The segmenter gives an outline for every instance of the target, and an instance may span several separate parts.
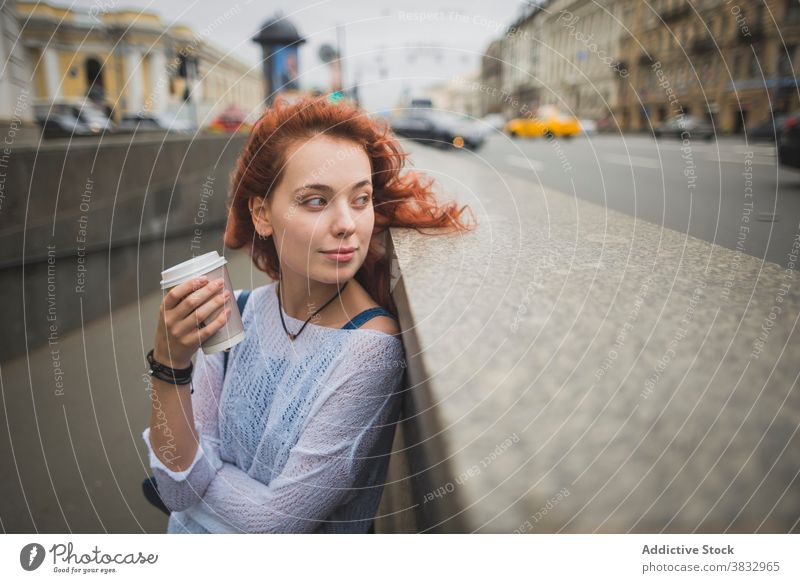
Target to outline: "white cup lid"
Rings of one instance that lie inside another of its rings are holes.
[[[162,272],[161,288],[165,289],[216,269],[227,263],[226,257],[221,257],[217,251],[212,251],[192,258],[163,271]]]

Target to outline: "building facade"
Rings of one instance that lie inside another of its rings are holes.
[[[481,64],[478,81],[481,84],[479,93],[480,111],[482,115],[493,113],[502,113],[503,107],[503,101],[498,92],[491,89],[495,88],[499,88],[503,86],[503,43],[499,40],[495,40],[489,45],[481,59]]]
[[[796,0],[692,0],[554,0],[531,7],[512,23],[509,32],[491,43],[485,53],[482,77],[483,84],[501,83],[503,95],[511,95],[530,108],[549,103],[580,118],[604,119],[624,130],[645,131],[681,113],[713,120],[719,133],[737,133],[770,120],[772,116],[800,110],[797,70],[800,41],[800,2]],[[484,112],[499,110],[511,117],[519,114],[505,105],[484,98]],[[501,73],[495,70],[496,55],[500,55]]]
[[[541,101],[543,84],[541,79],[542,55],[541,39],[542,35],[542,17],[544,13],[540,5],[525,5],[515,20],[511,23],[501,39],[501,46],[495,50],[501,55],[502,63],[501,84],[499,94],[501,102],[501,112],[510,118],[520,116],[521,112],[536,110]]]
[[[463,114],[473,117],[481,117],[483,109],[482,93],[476,89],[480,80],[480,75],[478,71],[472,71],[456,78],[433,86],[428,89],[428,93],[431,99],[434,108]]]
[[[623,52],[632,64],[631,83],[618,104],[616,112],[622,128],[632,130],[644,130],[681,112],[713,120],[718,130],[724,133],[737,133],[770,120],[773,115],[792,112],[800,107],[796,77],[797,48],[800,43],[800,4],[795,0],[761,0],[750,2],[734,2],[730,0],[653,0],[650,7],[632,1],[631,34],[623,39]]]
[[[620,40],[625,30],[626,6],[629,0],[556,0],[547,4],[547,10],[541,13],[541,54],[542,104],[552,105],[579,118],[599,119],[607,116],[618,101],[622,85],[626,84],[629,73],[627,64],[620,51]]]
[[[178,115],[203,126],[218,111],[232,104],[257,114],[263,101],[263,84],[259,68],[249,66],[226,54],[204,40],[213,30],[202,31],[199,36],[185,26],[165,26],[156,14],[129,10],[107,11],[99,9],[80,10],[60,7],[41,2],[17,1],[16,8],[21,45],[32,68],[30,83],[36,101],[44,102],[62,99],[89,99],[104,106],[114,119],[139,113]]]
[[[17,41],[20,32],[17,20],[16,9],[16,1],[8,0],[0,8],[0,127],[6,135],[13,125],[28,130],[34,129],[34,123],[32,109],[32,98],[29,82],[31,75],[31,65],[27,53]]]

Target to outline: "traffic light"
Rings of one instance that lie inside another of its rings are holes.
[[[345,95],[342,91],[331,92],[327,97],[327,100],[332,103],[337,103],[344,99]]]

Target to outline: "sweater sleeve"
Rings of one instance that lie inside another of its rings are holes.
[[[402,368],[393,365],[405,366],[401,341],[392,341],[388,349],[386,343],[378,357],[358,362],[358,369],[347,373],[335,387],[321,395],[308,417],[305,425],[281,473],[265,484],[234,465],[225,463],[210,483],[202,499],[205,511],[213,513],[217,522],[228,532],[277,533],[311,533],[339,506],[347,502],[358,492],[354,489],[378,457],[388,455],[399,409]]]
[[[184,510],[197,502],[203,494],[216,473],[223,466],[219,456],[218,410],[219,397],[221,393],[223,377],[222,364],[222,352],[206,356],[200,348],[197,353],[191,386],[195,390],[191,398],[195,425],[200,441],[194,458],[189,467],[179,472],[170,469],[157,457],[149,438],[150,430],[149,426],[144,430],[142,436],[147,446],[150,465],[157,483],[159,493],[165,505],[172,511]],[[190,390],[186,387],[176,387],[176,390]],[[164,448],[169,449],[168,443]]]

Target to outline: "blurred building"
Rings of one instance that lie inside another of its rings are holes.
[[[465,114],[474,117],[482,116],[483,105],[480,92],[465,90],[465,87],[474,87],[480,80],[480,75],[477,70],[453,80],[435,85],[429,88],[428,92],[434,108]]]
[[[66,8],[41,2],[18,1],[16,7],[21,46],[32,69],[31,87],[36,102],[69,99],[82,100],[86,98],[104,106],[117,121],[123,115],[142,113],[177,115],[203,125],[218,111],[234,104],[248,111],[259,111],[263,99],[261,73],[257,67],[250,67],[203,40],[213,32],[216,21],[198,35],[185,26],[166,26],[155,13],[130,10],[107,10],[100,4],[89,9]]]
[[[492,88],[501,88],[503,85],[503,43],[499,40],[495,40],[490,44],[482,57],[479,81],[483,85],[484,90],[480,92],[481,114],[502,113],[503,107],[503,101],[501,96],[495,91],[491,91]]]
[[[539,5],[524,5],[519,15],[510,25],[500,41],[500,46],[494,49],[500,54],[502,61],[502,69],[500,90],[501,110],[507,117],[516,117],[520,115],[520,110],[534,110],[540,103],[542,89],[541,74],[542,60],[541,56],[543,48],[540,40],[542,36],[542,18],[544,13]],[[493,97],[495,92],[491,90]]]
[[[721,132],[741,132],[745,126],[754,126],[770,120],[772,115],[796,110],[799,106],[796,73],[797,46],[800,42],[800,4],[795,0],[763,0],[737,3],[726,0],[702,0],[690,4],[684,0],[653,0],[651,9],[639,2],[632,2],[629,25],[631,33],[622,38],[622,50],[632,67],[630,85],[621,97],[616,112],[623,129],[640,130],[676,115],[676,103],[686,114],[712,118]]]
[[[616,101],[620,83],[619,39],[624,29],[622,22],[624,8],[628,0],[555,0],[524,5],[503,36],[490,44],[483,57],[482,80],[485,87],[499,87],[499,91],[485,91],[483,113],[503,112],[507,117],[518,117],[536,109],[540,105],[553,104],[580,117],[598,118],[608,114],[611,107]]]
[[[746,2],[723,0],[650,0],[552,0],[526,6],[505,35],[493,41],[485,51],[481,73],[481,87],[501,87],[496,96],[483,96],[482,113],[501,111],[511,118],[537,105],[553,104],[579,118],[606,119],[626,130],[645,130],[680,113],[714,119],[718,132],[737,132],[770,120],[772,115],[793,112],[800,107],[796,77],[800,40],[800,2],[796,0],[754,0]]]
[[[613,107],[617,104],[622,85],[626,85],[627,65],[620,51],[620,40],[625,30],[625,21],[631,0],[556,0],[547,4],[547,11],[539,13],[538,37],[540,45],[540,76],[542,85],[541,104],[552,105],[579,118],[598,119],[608,116]]]
[[[16,1],[8,0],[0,6],[0,126],[7,138],[10,129],[19,127],[28,132],[35,129],[32,111],[32,97],[30,89],[31,65],[28,54],[16,41],[19,35],[19,28],[16,15]]]

